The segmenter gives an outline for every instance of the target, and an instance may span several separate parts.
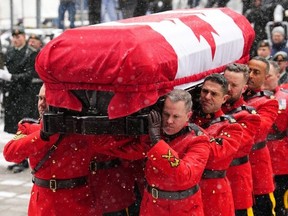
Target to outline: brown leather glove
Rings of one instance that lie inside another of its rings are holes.
[[[151,145],[154,146],[161,138],[161,117],[160,113],[154,110],[153,110],[149,113],[148,118],[148,128],[149,134],[151,141]]]

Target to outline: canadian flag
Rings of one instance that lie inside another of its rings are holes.
[[[198,9],[176,10],[113,22],[67,30],[44,47],[36,58],[36,70],[46,86],[46,96],[48,104],[58,107],[81,111],[83,104],[69,91],[81,89],[103,91],[111,91],[115,94],[108,105],[108,114],[111,119],[129,115],[153,104],[162,96],[175,88],[189,88],[209,74],[222,72],[227,63],[235,62],[246,63],[249,59],[249,50],[254,39],[255,34],[253,29],[245,17],[227,8],[218,8],[214,9]]]

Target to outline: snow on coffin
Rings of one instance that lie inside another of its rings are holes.
[[[107,23],[67,30],[44,47],[36,59],[36,69],[39,75],[46,85],[46,93],[47,101],[50,105],[76,111],[82,111],[83,105],[71,90],[89,90],[113,92],[113,96],[108,106],[108,112],[109,120],[129,115],[156,103],[159,98],[174,88],[187,89],[209,74],[222,72],[225,65],[232,62],[246,63],[249,58],[249,50],[254,39],[254,31],[250,24],[245,17],[227,8],[218,8],[216,9],[192,9],[171,11]]]

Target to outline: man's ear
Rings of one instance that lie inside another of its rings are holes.
[[[223,96],[223,103],[221,104],[224,104],[227,100],[229,97],[229,95],[227,94]]]
[[[189,122],[189,118],[190,119],[192,115],[192,111],[189,111],[187,114],[188,120]]]
[[[242,94],[247,90],[248,86],[249,85],[244,85],[243,89],[242,90]]]

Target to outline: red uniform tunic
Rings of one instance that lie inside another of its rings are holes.
[[[269,133],[267,145],[270,151],[271,158],[273,171],[274,175],[288,175],[288,139],[287,135],[288,121],[288,90],[280,89],[279,86],[276,90],[275,97],[278,101],[279,105],[278,116],[273,125]]]
[[[261,121],[259,115],[253,112],[247,110],[246,102],[241,98],[232,105],[225,105],[222,109],[224,113],[228,114],[232,114],[233,116],[242,127],[243,129],[243,137],[239,149],[234,157],[233,162],[243,158],[248,158],[248,156],[254,143],[254,137],[257,131]],[[236,210],[247,209],[253,206],[253,201],[252,174],[251,165],[249,161],[242,163],[239,165],[233,165],[231,164],[227,171],[227,176],[230,182],[231,187],[234,201],[234,206]]]
[[[148,185],[166,191],[181,191],[186,190],[198,184],[207,161],[210,150],[210,145],[208,135],[202,135],[196,136],[194,132],[192,131],[184,134],[180,135],[169,142],[168,143],[163,140],[161,140],[153,147],[149,150],[146,165],[145,174]],[[203,210],[200,190],[194,194],[183,199],[176,200],[159,198],[157,199],[152,196],[152,194],[145,190],[141,205],[140,215],[145,216],[159,215],[174,216],[203,216]]]
[[[215,138],[216,140],[212,146],[211,144],[211,150],[207,164],[205,169],[212,170],[226,171],[228,168],[234,156],[240,145],[239,141],[241,141],[242,137],[242,130],[241,126],[237,123],[230,123],[226,120],[220,121],[211,124],[211,121],[223,115],[223,112],[220,110],[214,114],[208,115],[201,117],[196,117],[193,121],[197,124],[204,127],[211,137]],[[234,209],[233,198],[231,189],[230,184],[226,176],[222,178],[217,178],[201,179],[200,186],[202,191],[202,195],[204,210],[205,215],[214,216],[212,215],[218,216],[220,215],[225,216],[229,216],[234,215]]]
[[[207,161],[210,150],[209,136],[205,135],[196,136],[193,131],[189,132],[187,131],[173,139],[171,142],[160,140],[154,147],[150,148],[149,145],[151,142],[148,136],[134,137],[116,137],[116,141],[109,144],[110,148],[109,149],[100,143],[94,143],[97,147],[98,151],[113,156],[133,160],[147,158],[145,170],[145,175],[148,185],[164,191],[176,192],[180,191],[184,191],[198,184]],[[199,191],[192,195],[186,198],[177,200],[166,199],[160,198],[156,199],[145,188],[140,210],[140,215],[150,216],[153,215],[159,215],[200,216],[204,216],[201,195]],[[124,138],[126,144],[121,143]],[[183,131],[187,129],[187,126]],[[93,135],[91,141],[93,140]]]
[[[273,174],[272,170],[271,159],[269,151],[266,144],[263,148],[253,150],[254,146],[258,143],[265,142],[268,132],[270,129],[277,116],[278,106],[277,100],[272,99],[265,93],[261,91],[257,93],[248,93],[243,96],[248,105],[254,107],[259,115],[261,119],[261,123],[259,126],[259,132],[255,136],[254,145],[250,154],[249,155],[252,170],[253,186],[253,191],[255,195],[259,195],[268,194],[274,191]]]
[[[87,184],[71,189],[60,189],[55,192],[48,188],[41,187],[34,184],[31,193],[28,215],[46,216],[63,215],[61,216],[81,215],[85,216],[90,215],[101,215],[96,213],[96,209],[91,195],[91,191]],[[39,171],[35,173],[35,177],[46,180],[53,179],[73,179],[79,177],[88,177],[89,171],[90,153],[88,143],[84,140],[82,135],[70,135],[64,137],[64,138],[52,155],[46,162]],[[4,149],[4,156],[7,161],[12,161],[17,163],[28,157],[29,159],[31,168],[34,168],[47,152],[52,145],[56,142],[58,135],[50,136],[50,141],[46,142],[40,139],[40,130],[24,137],[20,134],[14,139],[7,143]]]
[[[102,213],[114,212],[122,210],[134,204],[136,200],[134,190],[135,179],[134,170],[129,161],[125,161],[114,157],[101,154],[97,154],[93,156],[93,161],[95,161],[95,170],[91,170],[90,181],[91,189],[94,196],[99,207],[102,207]],[[93,169],[93,166],[90,167]]]

